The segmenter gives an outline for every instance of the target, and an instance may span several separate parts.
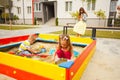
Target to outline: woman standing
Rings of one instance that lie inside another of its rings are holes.
[[[75,31],[77,33],[77,37],[82,36],[80,35],[84,35],[86,28],[86,26],[87,14],[83,7],[80,7],[79,11],[79,15],[78,18],[79,22],[75,24],[73,31]]]

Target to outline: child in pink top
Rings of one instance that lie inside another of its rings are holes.
[[[59,40],[57,48],[54,56],[55,62],[58,61],[56,60],[62,58],[68,59],[66,60],[71,60],[71,58],[73,54],[72,55],[73,50],[72,52],[72,46],[70,41],[70,37],[67,35],[60,35],[59,38]],[[56,56],[58,58],[56,59],[55,58]]]

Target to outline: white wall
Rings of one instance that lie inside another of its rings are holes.
[[[82,4],[80,0],[57,0],[57,17],[60,18],[72,18],[70,14],[70,12],[73,12],[79,10],[80,6],[82,6]],[[65,11],[65,2],[67,1],[72,1],[73,5],[72,3],[72,11],[68,12]]]
[[[15,0],[13,2],[12,14],[13,13],[19,17],[21,20],[23,17],[23,11],[22,4],[22,0],[19,1]],[[21,7],[21,14],[18,14],[17,7]]]
[[[73,22],[75,20],[71,17],[70,12],[67,12],[65,10],[65,2],[68,1],[72,1],[72,10],[71,12],[74,12],[79,10],[79,8],[83,6],[87,13],[88,13],[88,24],[93,25],[95,22],[96,24],[94,25],[97,25],[98,21],[96,19],[95,21],[97,22],[91,21],[89,21],[89,20],[93,18],[97,18],[97,17],[94,13],[94,11],[87,11],[87,4],[85,1],[83,4],[81,0],[48,0],[51,1],[57,1],[57,16],[59,19],[60,24],[63,24],[64,25],[69,22]],[[32,24],[32,12],[31,14],[27,14],[27,6],[31,6],[31,10],[32,8],[32,0],[20,0],[20,1],[14,0],[13,3],[13,5],[12,12],[19,17],[21,21],[19,22],[22,22],[23,16],[23,3],[22,1],[24,1],[24,10],[26,22],[28,20],[27,24],[28,23],[31,22]],[[100,9],[104,10],[107,18],[108,18],[109,14],[110,0],[96,0],[96,4],[95,11],[98,11]],[[21,7],[21,14],[17,14],[17,8],[15,7]]]
[[[24,0],[24,6],[25,18],[28,19],[32,19],[32,0]],[[28,14],[27,11],[27,7],[30,6],[31,6],[31,14]]]
[[[57,11],[58,9],[57,14],[58,19],[59,17],[59,21],[60,25],[66,25],[66,23],[69,23],[73,21],[69,19],[72,19],[71,14],[70,16],[69,12],[66,12],[65,9],[65,1],[72,1],[72,11],[71,12],[79,11],[80,6],[81,7],[85,7],[84,8],[86,11],[88,15],[88,21],[87,20],[88,25],[91,25],[89,26],[93,25],[97,26],[96,25],[98,26],[99,20],[94,19],[97,18],[98,18],[94,13],[94,12],[100,10],[101,8],[104,12],[105,11],[106,18],[110,17],[109,16],[109,10],[110,4],[110,0],[96,0],[96,4],[95,9],[94,11],[87,11],[87,4],[85,1],[83,4],[81,0],[56,0],[58,1],[57,6]],[[100,27],[101,26],[106,26],[107,22],[106,24],[107,21],[103,20],[102,19]],[[63,21],[64,18],[68,18],[64,20]],[[89,20],[93,19],[94,20],[90,21]]]
[[[73,5],[72,3],[72,11],[70,12],[78,11],[80,7],[82,7],[83,6],[88,14],[89,15],[88,18],[97,18],[95,14],[94,15],[94,11],[87,11],[87,4],[85,1],[82,5],[82,1],[80,0],[58,0],[57,5],[58,5],[57,8],[58,11],[57,14],[59,18],[71,18],[71,16],[68,11],[67,13],[65,10],[65,1],[72,1]],[[97,11],[101,9],[106,12],[105,13],[105,14],[108,19],[109,13],[110,0],[96,0],[96,6],[95,11]]]
[[[96,5],[96,11],[102,9],[104,11],[105,11],[106,18],[110,17],[109,16],[110,6],[110,0],[97,0]]]
[[[88,26],[96,26],[103,27],[107,26],[107,20],[109,16],[109,13],[110,9],[109,11],[110,7],[110,0],[96,0],[96,4],[95,11],[90,11],[86,12],[88,13],[88,21],[87,22]],[[105,11],[106,19],[102,20],[104,19],[100,20],[98,18],[94,13],[96,11],[100,10],[100,9],[104,11]]]
[[[20,1],[14,0],[13,3],[12,14],[13,12],[15,16],[16,14],[19,18],[20,19],[16,22],[19,22],[19,24],[23,24],[24,23],[23,18],[23,1],[24,1],[24,12],[25,24],[32,24],[32,0],[21,0]],[[31,14],[28,14],[27,11],[27,7],[30,6],[31,6]],[[21,7],[21,14],[18,14],[17,7]]]

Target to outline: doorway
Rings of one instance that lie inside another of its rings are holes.
[[[50,20],[50,19],[55,17],[55,7],[54,2],[43,2],[43,23],[45,23]]]

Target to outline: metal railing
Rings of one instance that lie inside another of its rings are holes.
[[[116,30],[120,30],[120,27],[85,27],[88,29],[92,29],[92,33],[91,37],[94,41],[96,38],[96,30],[99,29],[103,29]],[[74,23],[69,23],[65,26],[63,28],[63,34],[67,34],[68,30],[67,32],[68,28],[74,28],[74,26],[69,26],[68,24],[76,24]]]

